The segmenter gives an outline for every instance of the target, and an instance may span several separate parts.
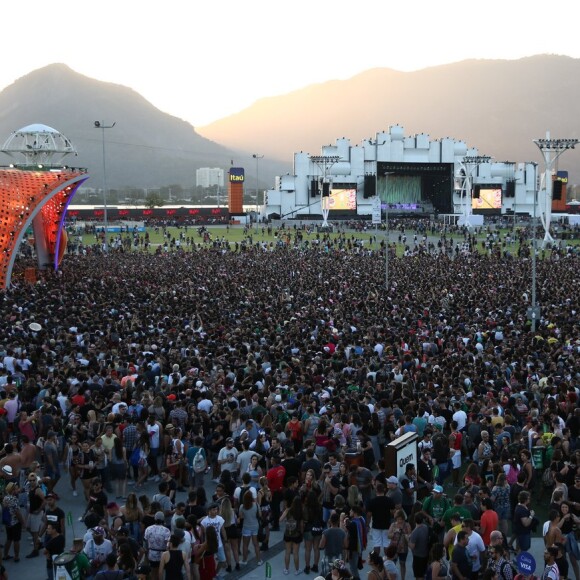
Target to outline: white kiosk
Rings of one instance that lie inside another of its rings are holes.
[[[415,432],[410,432],[405,434],[388,444],[385,448],[385,463],[386,467],[385,471],[387,476],[395,476],[399,478],[405,474],[406,467],[410,462],[417,467],[418,459],[418,450],[417,446],[418,434]]]

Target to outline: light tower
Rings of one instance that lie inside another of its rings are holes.
[[[321,156],[310,156],[310,160],[318,166],[322,173],[322,186],[321,207],[323,219],[322,228],[328,227],[329,204],[328,201],[330,196],[331,180],[329,177],[329,173],[332,166],[340,161],[341,157],[339,156],[327,156],[323,155]]]
[[[544,213],[541,212],[541,219],[545,230],[543,246],[554,241],[550,233],[552,202],[552,172],[554,165],[563,152],[569,149],[574,149],[579,140],[574,138],[560,139],[551,139],[549,131],[546,131],[546,139],[535,139],[534,142],[540,150],[542,154],[545,166],[544,179],[545,201]]]
[[[473,200],[473,181],[478,169],[479,165],[490,162],[491,156],[465,155],[461,163],[463,171],[463,189],[465,193],[465,197],[463,225],[470,229],[473,225],[472,221],[473,210],[472,212]]]

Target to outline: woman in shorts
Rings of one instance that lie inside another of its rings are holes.
[[[283,571],[284,575],[288,575],[289,571],[290,555],[293,553],[295,571],[298,575],[300,573],[299,556],[299,550],[303,537],[303,529],[304,525],[303,516],[302,503],[300,497],[296,496],[293,500],[291,505],[284,511],[280,517],[280,522],[286,521],[286,525],[284,533],[285,551],[284,561],[285,567]]]
[[[250,490],[247,490],[244,495],[239,510],[239,518],[242,523],[242,560],[240,563],[243,565],[247,564],[250,539],[252,541],[258,566],[263,564],[260,554],[260,549],[258,539],[258,535],[261,516],[260,509]]]
[[[232,507],[231,500],[226,495],[219,504],[219,514],[224,520],[224,527],[229,546],[230,547],[224,546],[226,549],[226,557],[230,563],[226,569],[227,573],[232,571],[232,566],[235,561],[235,569],[239,571],[240,569],[239,558],[239,540],[241,536],[241,532],[235,512]],[[231,558],[228,552],[228,550],[231,551]]]

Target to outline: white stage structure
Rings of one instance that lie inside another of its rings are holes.
[[[445,195],[444,208],[425,203],[418,209],[385,208],[384,194],[381,200],[384,208],[393,213],[417,212],[423,215],[432,213],[455,214],[459,217],[473,214],[472,208],[467,208],[464,179],[467,175],[465,158],[482,157],[476,147],[469,147],[465,142],[448,137],[434,141],[426,134],[406,135],[402,126],[395,125],[353,146],[348,138],[342,137],[333,144],[321,146],[320,156],[301,151],[294,154],[293,173],[277,177],[275,187],[267,192],[267,202],[262,211],[265,216],[277,215],[282,219],[322,219],[329,207],[327,199],[323,199],[320,184],[325,181],[333,188],[348,183],[356,197],[352,216],[371,216],[373,212],[373,201],[378,192],[378,179],[390,174],[389,182],[396,183],[398,170],[391,165],[414,167],[428,175],[431,167],[449,165],[451,182],[446,192],[437,195]],[[537,181],[537,164],[530,162],[498,162],[491,159],[487,162],[478,164],[475,172],[470,179],[470,187],[500,191],[500,201],[497,213],[512,215],[516,210],[520,214],[532,215]],[[332,208],[327,215],[326,221],[333,218]],[[320,161],[332,159],[332,163]]]

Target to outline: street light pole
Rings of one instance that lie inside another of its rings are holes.
[[[102,153],[103,175],[103,191],[104,213],[103,215],[104,219],[104,250],[105,254],[108,253],[108,219],[107,196],[106,162],[105,145],[105,129],[111,129],[117,124],[114,122],[110,125],[106,125],[104,121],[94,121],[94,127],[102,130]]]
[[[385,178],[385,217],[385,288],[388,293],[389,287],[389,220],[389,205],[388,192],[389,176],[395,173],[393,172],[384,172]]]
[[[385,267],[385,287],[388,293],[389,283],[389,205],[387,201],[386,206],[386,215],[385,213],[386,230]]]
[[[256,234],[258,231],[258,201],[259,179],[259,160],[264,157],[264,155],[254,154],[253,153],[253,157],[256,161],[256,216],[255,220]]]

